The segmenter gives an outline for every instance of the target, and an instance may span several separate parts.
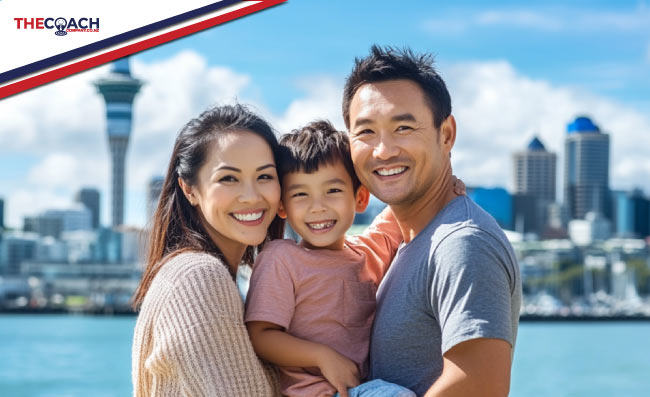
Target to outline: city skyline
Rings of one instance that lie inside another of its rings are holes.
[[[650,194],[650,156],[640,143],[650,128],[648,113],[650,80],[650,46],[647,23],[648,8],[644,2],[579,2],[569,6],[559,2],[542,6],[513,6],[505,2],[487,5],[469,1],[443,9],[423,2],[396,14],[389,3],[361,2],[352,7],[336,1],[324,5],[311,2],[292,3],[132,56],[132,73],[146,82],[134,106],[133,132],[127,159],[127,197],[125,217],[126,224],[145,225],[147,179],[164,173],[175,135],[185,122],[211,104],[229,102],[235,98],[253,105],[283,133],[317,117],[331,119],[337,127],[344,128],[339,111],[343,80],[355,57],[366,53],[371,43],[410,45],[415,51],[433,51],[440,71],[449,85],[459,134],[452,156],[453,171],[469,185],[502,186],[512,191],[510,155],[538,135],[550,151],[558,153],[558,168],[562,168],[566,125],[577,116],[585,114],[611,136],[611,189],[630,190],[637,186]],[[0,196],[5,199],[5,225],[19,227],[24,216],[71,203],[73,193],[82,186],[96,186],[104,199],[101,224],[109,224],[110,174],[103,105],[90,82],[108,73],[109,65],[0,101]],[[304,24],[304,16],[325,12],[324,7],[341,18]],[[558,197],[562,191],[562,176],[558,174]]]

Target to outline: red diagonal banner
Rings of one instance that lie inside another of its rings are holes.
[[[0,99],[5,98],[24,91],[71,75],[106,63],[165,43],[224,23],[268,8],[287,1],[285,0],[262,0],[245,7],[171,31],[114,49],[86,59],[41,73],[0,87]]]

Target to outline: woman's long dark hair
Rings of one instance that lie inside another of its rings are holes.
[[[207,110],[198,117],[189,121],[177,136],[157,207],[154,215],[150,232],[148,251],[145,270],[133,298],[133,308],[139,308],[154,278],[169,257],[185,251],[207,252],[220,258],[226,267],[230,270],[224,257],[218,246],[211,239],[203,226],[196,208],[190,204],[184,195],[178,182],[179,177],[192,186],[196,184],[198,172],[205,160],[210,143],[225,132],[240,131],[249,131],[261,137],[270,145],[277,165],[279,148],[277,139],[271,126],[263,119],[241,104],[214,107]],[[267,232],[266,239],[258,247],[248,246],[241,261],[252,265],[256,252],[269,240],[283,237],[284,220],[276,215]]]

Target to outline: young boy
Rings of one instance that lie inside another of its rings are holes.
[[[378,380],[355,387],[367,376],[367,360],[370,333],[375,309],[375,291],[403,238],[390,210],[384,210],[363,235],[347,239],[345,233],[353,222],[355,212],[365,211],[370,195],[356,177],[350,156],[347,136],[325,121],[317,121],[284,136],[280,142],[283,152],[278,165],[283,189],[279,215],[288,219],[291,226],[302,238],[300,245],[288,239],[269,242],[256,260],[247,297],[245,321],[256,353],[261,357],[279,366],[282,394],[290,396],[331,396],[338,392],[342,396],[349,396],[359,396],[368,390],[383,396],[415,396],[411,391],[400,386]]]

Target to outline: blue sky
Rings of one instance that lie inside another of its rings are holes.
[[[612,188],[628,189],[639,185],[650,193],[650,162],[647,148],[639,144],[650,131],[650,5],[642,1],[573,1],[536,3],[508,1],[442,2],[334,1],[296,0],[132,56],[132,70],[147,83],[136,101],[135,124],[128,158],[127,223],[144,224],[144,188],[148,178],[163,171],[175,133],[183,123],[209,105],[237,99],[252,104],[273,122],[281,132],[317,117],[331,118],[340,128],[340,91],[355,56],[363,56],[373,42],[435,53],[439,70],[448,83],[459,128],[453,163],[455,172],[469,184],[511,187],[510,155],[537,134],[550,149],[558,152],[558,184],[561,184],[563,134],[567,123],[578,114],[586,114],[612,136]],[[107,70],[103,67],[0,101],[0,197],[5,197],[8,223],[20,228],[22,216],[48,208],[66,206],[76,189],[87,184],[102,189],[103,223],[108,223],[108,168],[102,104],[89,83]]]
[[[279,110],[293,99],[298,92],[289,89],[297,76],[321,74],[346,75],[355,56],[364,54],[372,42],[401,46],[406,44],[417,50],[434,52],[443,63],[477,60],[507,60],[518,70],[530,77],[576,86],[639,106],[648,106],[650,82],[650,5],[637,1],[547,1],[535,6],[519,1],[456,1],[452,2],[412,1],[402,3],[386,1],[330,1],[303,0],[292,1],[258,15],[251,16],[143,53],[142,59],[152,61],[162,59],[185,48],[194,48],[204,54],[210,63],[231,65],[237,70],[256,76],[256,82],[270,103]]]

